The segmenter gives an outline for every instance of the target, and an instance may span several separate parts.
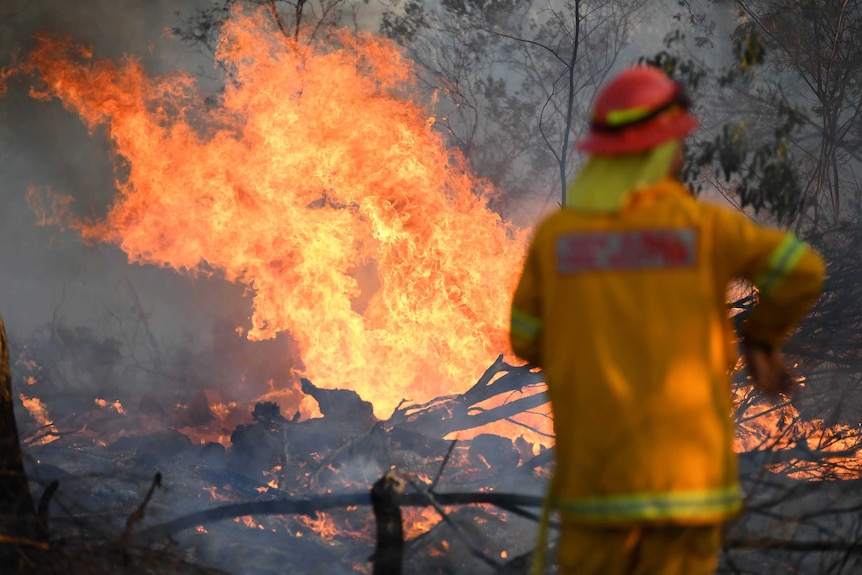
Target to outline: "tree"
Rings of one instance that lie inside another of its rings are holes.
[[[491,0],[476,3],[459,0],[445,0],[438,5],[420,0],[402,0],[384,14],[381,32],[408,48],[408,53],[418,66],[417,73],[436,99],[438,116],[452,144],[458,147],[478,174],[506,191],[506,202],[516,203],[545,190],[558,190],[561,205],[565,200],[566,183],[577,163],[570,151],[572,142],[582,130],[594,92],[610,72],[644,10],[645,2],[568,0],[544,3]]]
[[[862,30],[862,3],[855,1],[834,2],[825,0],[770,0],[755,2],[736,2],[744,21],[739,30],[740,34],[760,34],[770,56],[767,63],[771,72],[782,81],[774,90],[800,107],[805,118],[803,136],[794,142],[801,155],[806,168],[803,181],[807,207],[798,224],[816,230],[858,218],[862,186],[858,177],[861,160],[859,138],[862,126],[862,51],[858,38]],[[846,205],[851,211],[841,209]]]
[[[20,549],[37,544],[36,515],[26,475],[23,468],[21,447],[15,419],[8,345],[4,326],[0,318],[0,567],[4,573],[17,571],[19,559],[21,555]]]
[[[689,78],[695,76],[699,94],[705,83],[717,96],[710,97],[710,104],[728,111],[724,125],[714,130],[714,138],[703,140],[694,147],[689,175],[716,187],[741,208],[753,208],[757,214],[796,231],[820,249],[830,263],[830,278],[823,298],[790,348],[807,362],[806,369],[830,380],[837,368],[842,374],[837,380],[856,381],[859,370],[858,334],[862,319],[855,287],[860,273],[858,253],[862,187],[858,134],[862,128],[862,47],[852,38],[862,27],[862,2],[774,1],[736,3],[741,22],[733,34],[734,50],[733,64],[708,80],[702,66],[667,53],[658,58]]]
[[[212,7],[196,11],[187,17],[182,25],[173,28],[172,32],[188,44],[201,46],[210,53],[215,52],[221,27],[233,9],[245,7],[263,7],[267,9],[280,30],[285,36],[298,40],[310,40],[331,31],[333,27],[350,23],[357,27],[357,9],[347,0],[298,0],[294,2],[279,0],[219,0]]]

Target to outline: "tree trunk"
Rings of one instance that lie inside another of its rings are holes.
[[[6,573],[15,572],[25,547],[36,542],[36,514],[27,479],[22,465],[22,454],[14,415],[9,352],[4,325],[0,317],[0,572]]]

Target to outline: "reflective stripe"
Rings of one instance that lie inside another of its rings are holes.
[[[542,323],[540,319],[515,308],[511,309],[511,332],[515,335],[531,340],[536,339],[541,331]]]
[[[629,520],[693,519],[723,517],[737,512],[741,507],[741,492],[737,486],[714,490],[672,493],[650,493],[617,495],[579,499],[558,499],[555,503],[556,508],[581,519],[610,521]]]
[[[652,114],[653,110],[648,107],[641,107],[608,111],[604,123],[609,127],[619,127],[636,122]]]
[[[803,256],[807,247],[805,243],[801,241],[792,233],[788,233],[770,257],[767,268],[756,277],[754,283],[763,295],[768,295],[777,288],[795,267]]]

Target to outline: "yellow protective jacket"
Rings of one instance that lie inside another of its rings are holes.
[[[609,523],[649,522],[694,523],[718,522],[737,512],[741,503],[733,443],[729,367],[734,359],[732,332],[726,301],[726,289],[734,277],[748,280],[758,286],[760,301],[747,319],[746,334],[761,343],[778,345],[819,295],[825,272],[822,258],[792,234],[756,224],[740,212],[696,201],[680,182],[666,178],[629,196],[618,212],[596,214],[563,209],[548,217],[536,230],[513,301],[511,320],[511,344],[516,355],[543,368],[554,415],[557,461],[550,501],[570,520]]]

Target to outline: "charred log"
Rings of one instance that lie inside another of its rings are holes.
[[[511,470],[518,466],[521,456],[515,448],[513,442],[507,438],[492,434],[480,434],[471,441],[468,450],[468,456],[474,466],[484,466],[496,472],[500,470]]]
[[[309,379],[301,378],[301,388],[304,393],[311,396],[317,401],[320,410],[324,417],[339,418],[346,418],[368,428],[378,420],[374,417],[372,404],[361,399],[357,393],[351,390],[335,389],[325,389],[315,386]]]

